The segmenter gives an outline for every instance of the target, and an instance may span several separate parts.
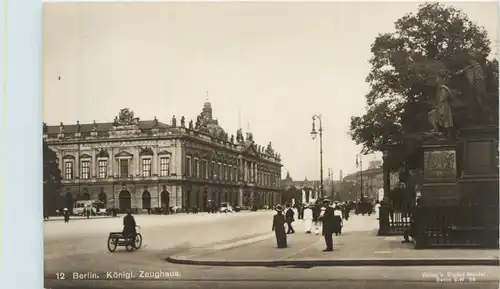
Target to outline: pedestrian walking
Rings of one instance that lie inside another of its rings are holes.
[[[313,212],[313,225],[314,233],[317,235],[319,235],[321,231],[321,222],[320,217],[321,211],[321,207],[319,204],[315,204],[312,210]]]
[[[350,216],[350,208],[349,204],[344,204],[342,208],[343,209],[344,217],[345,220],[348,220]]]
[[[298,213],[298,219],[304,219],[304,211],[305,207],[304,204],[300,203],[300,205],[299,203],[297,207]]]
[[[287,210],[285,215],[285,219],[288,227],[287,234],[291,234],[295,233],[295,231],[292,225],[292,224],[295,220],[294,217],[295,213],[291,206],[288,203],[287,208]]]
[[[69,212],[67,208],[65,208],[63,209],[64,221],[65,223],[69,223],[70,215],[69,217]]]
[[[341,234],[341,232],[343,225],[342,218],[342,214],[341,209],[337,206],[336,205],[334,209],[333,226],[333,231],[336,235],[337,236]]]
[[[322,227],[322,232],[324,236],[325,239],[326,249],[322,251],[325,252],[333,251],[333,234],[335,231],[335,214],[334,210],[330,205],[329,199],[325,199],[323,202],[324,206],[324,210],[322,214],[321,218],[323,222]]]
[[[285,224],[285,218],[283,215],[282,211],[282,207],[278,204],[275,209],[277,213],[273,216],[273,220],[272,229],[275,233],[276,240],[277,244],[277,248],[286,248],[287,246],[287,239],[284,226]]]
[[[310,234],[312,230],[313,220],[313,213],[311,207],[308,205],[306,205],[304,209],[303,217],[303,221],[304,229],[305,233]]]

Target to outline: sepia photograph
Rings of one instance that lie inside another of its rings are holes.
[[[499,289],[499,141],[498,9],[497,2],[164,2],[47,2],[43,4],[43,93],[43,237],[45,288],[269,288],[474,288]]]

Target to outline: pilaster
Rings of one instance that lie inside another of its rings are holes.
[[[96,160],[96,153],[95,148],[90,148],[92,149],[91,154],[92,159],[91,160],[91,177],[94,178],[96,177],[96,169],[98,164]]]

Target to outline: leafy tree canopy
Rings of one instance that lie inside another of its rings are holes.
[[[363,116],[351,117],[350,135],[357,144],[362,144],[364,153],[383,150],[386,143],[405,144],[399,149],[398,157],[390,161],[391,169],[414,163],[410,166],[417,167],[415,155],[419,147],[407,141],[409,136],[429,129],[427,115],[436,91],[435,80],[438,75],[453,75],[456,71],[466,67],[470,52],[474,52],[485,59],[483,68],[485,72],[488,90],[493,97],[493,102],[498,104],[498,64],[497,60],[487,61],[486,57],[490,54],[490,42],[484,29],[473,22],[460,10],[437,3],[429,3],[420,6],[416,14],[410,13],[395,21],[396,32],[378,35],[371,47],[372,57],[369,62],[373,66],[366,80],[372,88],[366,96],[367,110]],[[453,76],[448,86],[455,91],[463,91],[464,80]]]
[[[43,140],[43,178],[44,184],[51,186],[51,189],[59,189],[60,187],[62,176],[58,164],[57,156],[55,152],[49,148],[48,144]]]

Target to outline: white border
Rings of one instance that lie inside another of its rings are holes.
[[[42,58],[42,2],[38,0],[4,0],[0,6],[1,23],[0,27],[2,70],[1,74],[2,96],[0,103],[0,148],[1,152],[0,171],[0,220],[1,224],[0,251],[1,268],[0,273],[0,288],[43,288],[43,245],[42,178],[42,68],[41,64]]]

